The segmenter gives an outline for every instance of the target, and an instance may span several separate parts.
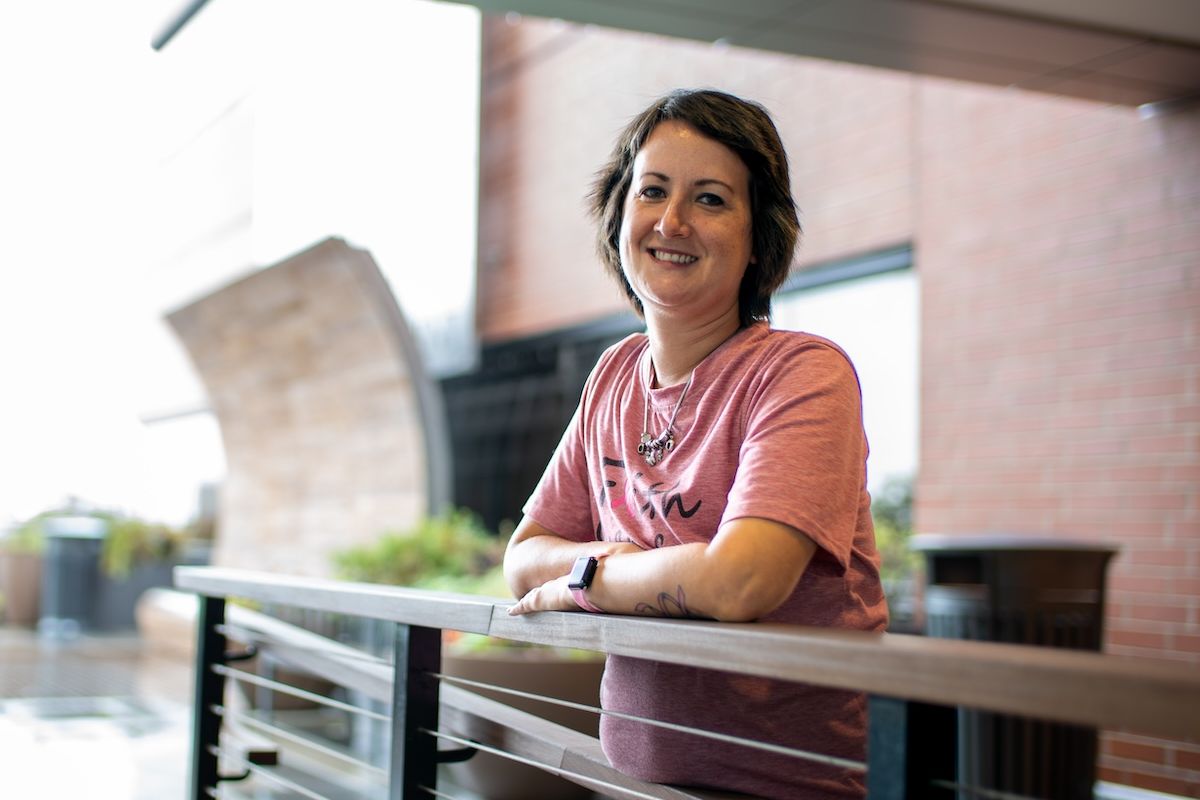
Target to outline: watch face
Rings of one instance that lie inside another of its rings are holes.
[[[575,561],[569,577],[568,587],[572,589],[584,589],[588,587],[595,572],[597,560],[593,557],[589,556],[581,556]]]

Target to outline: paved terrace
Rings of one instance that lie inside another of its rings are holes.
[[[85,636],[70,642],[47,642],[26,629],[0,628],[0,779],[0,796],[14,800],[159,800],[184,797],[187,780],[192,674],[189,662],[148,654],[135,634]]]
[[[181,800],[187,796],[191,729],[190,710],[193,688],[192,664],[182,656],[164,656],[151,651],[135,633],[83,637],[67,642],[49,642],[27,629],[0,627],[0,799],[19,800]],[[258,782],[251,788],[258,800],[292,800],[300,796]],[[462,800],[482,799],[442,779],[446,789]]]

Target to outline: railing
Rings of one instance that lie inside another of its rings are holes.
[[[467,691],[465,682],[440,674],[442,630],[455,630],[538,644],[577,648],[864,692],[869,695],[868,762],[854,767],[865,770],[869,800],[901,798],[1021,798],[1026,796],[956,782],[957,707],[1092,728],[1120,729],[1175,738],[1200,738],[1200,674],[1188,665],[1134,660],[1086,652],[767,624],[733,624],[552,612],[514,618],[505,613],[509,603],[497,599],[212,568],[177,568],[176,587],[202,595],[197,656],[191,798],[237,797],[236,780],[251,776],[305,798],[364,797],[408,798],[453,797],[439,790],[437,764],[483,751],[532,765],[614,798],[714,798],[728,795],[644,783],[617,772],[607,762],[596,739]],[[391,731],[385,763],[373,765],[343,749],[328,747],[228,706],[225,680],[269,688],[326,705]],[[390,655],[374,655],[224,601],[230,597],[381,621],[395,626]],[[350,699],[338,700],[238,669],[236,659],[257,653],[337,682]],[[342,780],[307,784],[277,756],[293,747],[343,765]],[[253,741],[239,749],[231,745],[235,728]],[[229,640],[243,643],[247,649],[231,652]],[[797,758],[828,758],[791,751]]]

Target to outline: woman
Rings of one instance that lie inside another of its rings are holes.
[[[548,610],[769,621],[881,631],[887,624],[866,487],[866,449],[857,376],[843,351],[820,337],[768,328],[770,297],[787,276],[799,228],[783,146],[765,109],[722,92],[678,90],[656,102],[626,128],[592,192],[602,257],[646,322],[646,333],[631,336],[606,351],[589,377],[578,409],[509,543],[504,570],[516,598],[513,615]],[[850,759],[863,759],[866,700],[858,694],[610,655],[601,692],[604,708]],[[600,739],[613,766],[646,780],[740,791],[771,798],[857,798],[864,793],[861,773],[604,716]]]

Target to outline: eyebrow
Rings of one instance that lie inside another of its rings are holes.
[[[721,180],[714,178],[704,178],[695,182],[694,186],[703,186],[711,184],[716,184],[726,188],[729,192],[734,192],[733,187]],[[662,182],[671,183],[671,178],[665,174],[653,171],[647,171],[641,174],[644,177],[648,176],[656,178]]]

